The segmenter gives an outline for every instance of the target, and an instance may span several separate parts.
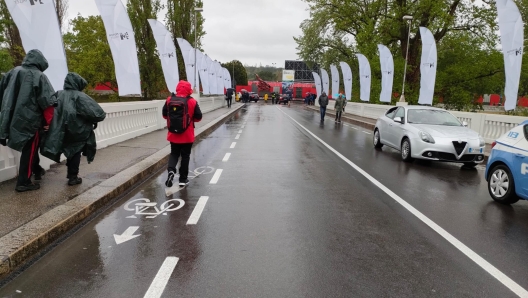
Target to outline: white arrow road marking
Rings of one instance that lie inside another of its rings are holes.
[[[210,184],[217,184],[217,182],[218,182],[221,175],[223,171],[222,169],[217,169],[213,177],[210,182]]]
[[[198,222],[200,218],[206,204],[209,198],[208,196],[202,196],[197,203],[187,223],[187,225],[196,225]]]
[[[360,167],[354,163],[313,133],[285,112],[278,108],[281,112],[323,145],[362,175],[381,190],[402,206],[437,233],[452,245],[505,286],[520,297],[528,297],[528,291],[521,286],[475,252],[444,229],[415,208],[410,204],[373,177]]]
[[[237,141],[240,137],[240,134],[237,134],[235,138]]]
[[[159,270],[149,288],[144,297],[145,298],[157,298],[161,297],[170,277],[176,266],[180,258],[174,257],[167,257]]]
[[[122,235],[120,235],[114,234],[114,238],[116,242],[118,245],[122,243],[126,242],[139,236],[141,235],[132,235],[140,228],[137,226],[132,226],[128,228],[127,229]]]
[[[230,147],[230,149],[234,149],[237,143],[235,142],[233,142]]]
[[[226,154],[223,159],[222,161],[225,162],[227,162],[229,159],[231,155],[231,153],[226,153]]]

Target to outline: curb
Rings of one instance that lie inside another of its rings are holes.
[[[375,124],[370,123],[362,121],[347,117],[344,113],[341,118],[342,121],[345,122],[359,126],[373,130],[375,128]],[[484,152],[484,159],[481,165],[485,165],[487,164],[490,153],[488,152]],[[336,114],[331,111],[327,110],[325,115],[331,115],[329,116],[335,117]],[[319,113],[319,110],[315,108],[309,107],[307,108],[315,112]]]
[[[0,238],[0,281],[14,272],[42,250],[101,208],[111,201],[117,198],[124,192],[159,170],[161,166],[167,163],[170,152],[170,144],[164,148],[133,166],[122,171],[110,178],[95,186],[71,200],[51,210]],[[211,122],[197,129],[195,134],[197,140],[203,138],[220,126],[234,114],[246,105],[240,105]]]

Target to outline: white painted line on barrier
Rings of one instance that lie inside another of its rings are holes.
[[[231,155],[231,153],[226,153],[222,161],[225,162],[227,162],[229,159]]]
[[[222,169],[217,169],[212,179],[211,178],[210,184],[217,184],[217,182],[218,182],[223,171]]]
[[[237,133],[241,134],[242,132],[242,130],[238,130],[240,131]]]
[[[366,178],[415,216],[450,243],[474,262],[509,289],[520,297],[528,297],[528,291],[522,287],[467,246],[415,208],[384,185],[332,147],[325,142],[286,113],[279,109],[282,113],[288,117],[313,137]]]
[[[368,134],[370,135],[371,133],[370,132],[362,131],[363,133]]]
[[[237,134],[235,138],[237,141],[240,137],[240,134]]]
[[[159,270],[149,288],[144,297],[145,298],[157,298],[161,297],[170,277],[176,266],[180,258],[174,257],[167,257]]]
[[[209,198],[208,196],[202,196],[197,203],[187,223],[187,225],[196,225],[198,222],[204,209],[207,202]]]
[[[234,149],[237,143],[235,142],[233,142],[230,147],[230,149]]]

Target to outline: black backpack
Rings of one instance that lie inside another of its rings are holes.
[[[178,97],[173,94],[170,100],[167,105],[168,121],[168,130],[173,133],[180,134],[184,133],[191,123],[191,118],[189,114],[188,101],[190,97],[185,98],[181,97]]]

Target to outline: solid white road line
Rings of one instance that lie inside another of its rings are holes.
[[[198,222],[204,209],[207,202],[209,198],[208,196],[202,196],[197,203],[187,223],[187,225],[196,225]]]
[[[231,153],[226,153],[222,161],[225,162],[227,162],[229,159],[231,155]]]
[[[217,184],[217,182],[218,182],[221,175],[223,171],[222,169],[217,169],[213,177],[210,182],[210,184]]]
[[[365,171],[325,142],[286,113],[279,109],[284,114],[331,151],[370,181],[406,209],[436,232],[483,269],[495,278],[509,289],[520,297],[528,297],[528,291],[522,287],[483,258],[430,219],[385,186]]]
[[[240,131],[237,133],[241,134],[242,132],[242,130],[238,130]]]
[[[230,147],[230,149],[234,149],[237,143],[235,142],[233,142]]]
[[[171,275],[179,260],[179,258],[175,257],[167,257],[159,270],[149,288],[144,297],[145,298],[157,298],[161,297]]]
[[[240,137],[240,134],[237,134],[235,138],[237,141]]]

